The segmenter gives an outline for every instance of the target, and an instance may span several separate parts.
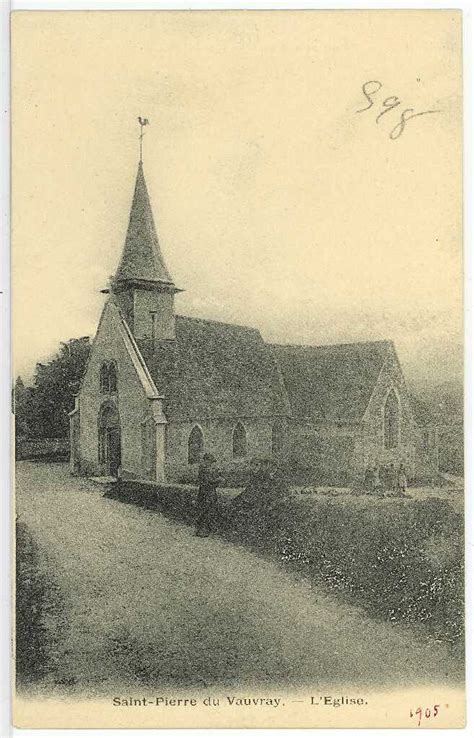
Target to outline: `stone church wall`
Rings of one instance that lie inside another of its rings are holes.
[[[437,472],[437,446],[435,430],[419,428],[414,418],[402,372],[394,351],[382,369],[361,423],[323,423],[315,424],[308,420],[294,421],[291,426],[286,453],[287,463],[295,468],[295,475],[315,484],[349,485],[362,481],[367,464],[376,464],[380,467],[394,463],[397,469],[400,463],[404,463],[411,478],[427,479]],[[384,435],[384,412],[386,399],[392,388],[396,393],[399,403],[399,429],[398,444],[393,448],[385,448]]]
[[[346,427],[339,427],[335,424],[316,425],[310,421],[295,421],[291,424],[286,446],[282,459],[290,475],[294,477],[295,484],[323,485],[327,484],[344,486],[350,483],[353,477],[353,459],[357,433],[355,429]]]
[[[109,401],[116,406],[120,417],[121,435],[122,476],[143,478],[150,475],[144,469],[142,454],[142,428],[141,421],[146,418],[149,411],[149,405],[141,384],[116,325],[116,318],[106,306],[98,331],[79,397],[80,430],[79,441],[79,468],[81,473],[99,475],[106,474],[106,470],[99,464],[98,449],[98,421],[100,409],[104,402]],[[100,368],[103,362],[111,360],[117,361],[117,392],[110,395],[100,391]]]
[[[383,367],[364,416],[361,427],[362,431],[359,442],[356,446],[354,457],[354,466],[357,477],[363,478],[365,468],[369,464],[376,464],[380,467],[394,463],[397,468],[401,462],[406,466],[409,476],[413,478],[424,469],[424,462],[420,446],[420,439],[421,433],[414,418],[408,394],[400,366],[394,353],[392,353]],[[398,397],[400,412],[399,419],[399,438],[397,446],[393,448],[385,448],[384,439],[384,412],[386,399],[392,388]]]
[[[254,457],[272,454],[272,420],[240,419],[210,419],[191,421],[169,421],[166,432],[167,479],[176,481],[180,478],[191,478],[195,472],[188,463],[188,439],[194,426],[198,425],[204,434],[204,450],[213,453],[222,467],[229,469],[244,464]],[[238,459],[233,459],[233,431],[238,422],[242,422],[247,434],[247,455]]]

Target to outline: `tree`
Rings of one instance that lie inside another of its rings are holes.
[[[69,430],[69,422],[68,413],[74,408],[74,398],[79,390],[90,351],[90,341],[88,336],[77,339],[72,339],[60,344],[60,349],[54,358],[45,364],[37,363],[32,387],[26,387],[19,376],[15,384],[15,414],[17,435],[25,435],[38,438],[58,438],[67,437]]]
[[[32,388],[26,388],[21,376],[18,376],[14,386],[13,397],[13,410],[15,414],[15,432],[17,437],[30,435],[30,430],[28,420],[28,414],[31,401]]]

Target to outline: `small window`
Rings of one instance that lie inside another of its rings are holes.
[[[108,392],[108,363],[103,363],[100,369],[100,391],[104,393]]]
[[[388,394],[384,410],[384,447],[387,449],[392,449],[398,447],[399,443],[400,425],[400,408],[398,398],[393,388]]]
[[[113,393],[117,391],[117,371],[116,367],[115,362],[111,362],[109,365],[108,382],[109,380],[109,393]]]
[[[108,394],[117,392],[117,371],[115,361],[109,362],[104,362],[101,367],[100,372],[100,392]]]
[[[195,425],[191,431],[188,440],[188,464],[195,464],[200,462],[204,451],[204,438],[202,430],[199,426]]]
[[[247,436],[246,431],[242,423],[239,422],[235,427],[233,433],[233,458],[244,458],[247,454]]]

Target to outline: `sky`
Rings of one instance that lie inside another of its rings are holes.
[[[456,11],[304,12],[96,12],[15,13],[13,18],[12,241],[14,348],[15,372],[30,380],[36,361],[44,361],[56,351],[61,340],[94,334],[105,297],[100,291],[117,268],[124,241],[139,156],[137,115],[150,119],[144,140],[144,169],[164,258],[177,286],[186,290],[176,297],[178,313],[255,326],[269,342],[316,344],[393,338],[409,382],[418,385],[455,380],[462,375],[462,273],[460,16]],[[409,120],[400,138],[389,138],[404,109],[441,111]],[[382,84],[369,110],[361,85],[371,80]],[[401,103],[377,120],[387,97],[396,95]]]

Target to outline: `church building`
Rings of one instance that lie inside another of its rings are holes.
[[[394,345],[390,340],[325,346],[273,345],[265,342],[256,328],[182,316],[175,312],[180,290],[167,269],[157,236],[143,168],[140,160],[122,256],[115,277],[111,281],[85,373],[74,410],[70,414],[72,472],[81,474],[176,482],[191,475],[205,450],[212,451],[223,469],[235,470],[256,457],[273,457],[303,470],[318,483],[348,483],[363,476],[367,465],[405,464],[410,475],[433,473],[438,465],[435,431],[418,425]]]

